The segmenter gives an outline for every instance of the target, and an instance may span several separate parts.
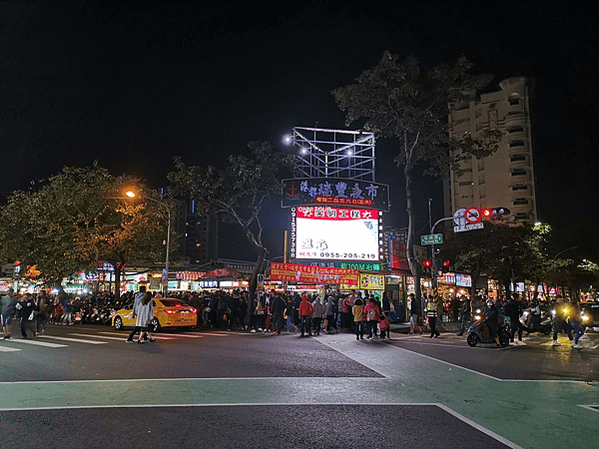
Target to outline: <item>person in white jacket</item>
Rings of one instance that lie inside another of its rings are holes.
[[[149,328],[148,327],[153,317],[153,303],[151,294],[147,291],[141,300],[136,304],[134,304],[133,312],[133,316],[136,317],[136,326],[131,332],[127,340],[128,343],[133,341],[134,335],[138,332],[140,333],[138,341],[138,345],[144,343],[144,335],[147,335],[148,340],[154,341],[154,339],[149,332]]]

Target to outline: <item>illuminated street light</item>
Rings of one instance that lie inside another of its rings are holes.
[[[148,196],[144,197],[144,199],[151,201],[160,205],[166,209],[168,217],[167,235],[166,244],[166,254],[165,267],[163,273],[162,279],[163,287],[163,296],[166,297],[168,289],[169,258],[170,248],[171,221],[171,212],[169,206],[163,202]],[[136,192],[132,190],[129,190],[125,192],[126,197],[132,199],[137,196]]]

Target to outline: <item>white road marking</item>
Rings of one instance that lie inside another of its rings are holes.
[[[63,337],[44,334],[44,335],[39,336],[38,338],[44,338],[58,340],[75,342],[79,343],[94,344],[98,345],[99,344],[106,344],[106,342],[100,341],[87,340],[76,338]]]
[[[26,344],[46,347],[53,348],[67,347],[68,345],[59,344],[30,339],[11,339],[11,342]]]
[[[0,346],[0,352],[10,352],[19,351],[22,349],[9,347],[1,346]]]

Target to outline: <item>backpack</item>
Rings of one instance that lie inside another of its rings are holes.
[[[372,309],[369,309],[367,314],[367,318],[369,321],[376,320],[376,311],[374,308],[370,308]]]

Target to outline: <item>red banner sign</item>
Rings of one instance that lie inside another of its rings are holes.
[[[270,280],[275,281],[281,281],[294,282],[308,284],[328,284],[337,285],[341,284],[358,285],[359,275],[359,270],[335,268],[279,263],[271,263],[270,270]]]

